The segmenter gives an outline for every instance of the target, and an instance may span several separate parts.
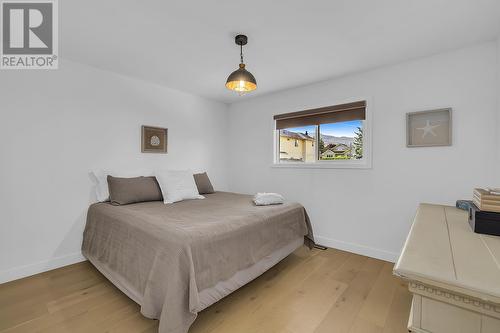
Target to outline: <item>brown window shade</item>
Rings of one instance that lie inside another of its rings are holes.
[[[276,129],[282,129],[289,128],[312,125],[318,125],[322,124],[358,120],[365,120],[366,116],[366,101],[356,102],[319,108],[277,115],[273,116],[276,122]]]

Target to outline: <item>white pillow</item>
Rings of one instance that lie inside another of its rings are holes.
[[[257,193],[254,197],[253,201],[254,201],[255,205],[260,206],[272,205],[283,204],[285,199],[284,198],[281,194],[275,193]]]
[[[166,170],[164,171],[159,171],[155,174],[163,196],[165,205],[189,199],[204,199],[204,196],[200,196],[191,170]]]
[[[107,177],[109,175],[116,177],[131,177],[148,176],[152,176],[152,171],[138,170],[140,171],[107,170],[97,169],[90,172],[91,175],[94,179],[95,185],[95,189],[96,197],[98,202],[102,202],[109,201],[109,190],[108,186]]]

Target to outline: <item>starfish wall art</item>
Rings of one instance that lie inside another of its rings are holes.
[[[407,147],[418,147],[441,146],[447,146],[451,145],[452,133],[451,108],[447,108],[445,109],[441,109],[408,113],[407,116]]]

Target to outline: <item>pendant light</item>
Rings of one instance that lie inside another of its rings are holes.
[[[237,35],[235,38],[235,43],[240,46],[240,56],[241,62],[238,69],[230,74],[228,78],[226,83],[226,87],[231,90],[238,92],[239,95],[243,95],[256,89],[257,85],[255,77],[249,72],[245,69],[245,65],[243,59],[243,54],[242,50],[243,46],[247,44],[248,40],[247,36],[243,35]]]

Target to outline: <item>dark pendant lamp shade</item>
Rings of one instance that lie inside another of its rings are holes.
[[[240,52],[241,62],[238,69],[230,74],[226,82],[226,87],[229,89],[237,92],[241,95],[254,90],[257,88],[257,83],[255,78],[250,72],[246,70],[245,65],[243,61],[243,57],[242,46],[247,44],[247,37],[243,35],[238,35],[235,39],[235,43],[240,46]]]
[[[239,92],[247,92],[255,90],[257,87],[256,79],[252,74],[245,69],[245,64],[240,64],[239,69],[231,73],[228,78],[226,83],[226,87],[231,90]]]

